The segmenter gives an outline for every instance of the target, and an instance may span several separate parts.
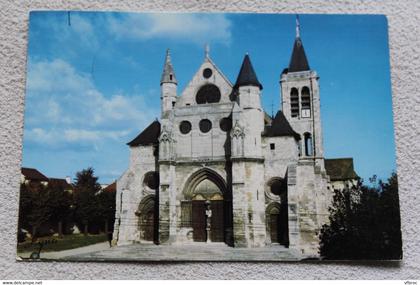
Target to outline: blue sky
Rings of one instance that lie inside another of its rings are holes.
[[[32,12],[30,18],[23,162],[23,166],[36,168],[49,177],[73,177],[78,170],[92,166],[102,183],[108,183],[119,177],[128,166],[129,150],[126,144],[154,119],[160,117],[160,88],[159,83],[166,48],[170,48],[180,93],[203,61],[205,43],[210,44],[210,56],[231,82],[235,82],[244,54],[248,51],[260,81],[264,87],[262,97],[264,109],[270,114],[279,110],[280,94],[279,77],[282,70],[288,66],[295,35],[295,15],[280,14],[149,14],[74,12]],[[385,16],[363,15],[300,15],[301,35],[310,66],[320,75],[321,112],[326,158],[353,157],[356,171],[365,180],[374,174],[386,179],[396,169],[389,62],[387,23]]]

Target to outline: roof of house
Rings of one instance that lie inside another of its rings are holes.
[[[67,183],[66,179],[56,178],[49,178],[49,185],[53,187],[58,187],[64,189],[62,190],[66,190],[73,189],[73,185]]]
[[[306,71],[310,70],[307,58],[304,49],[302,42],[300,38],[301,37],[296,37],[294,44],[294,45],[291,58],[287,72],[295,72]]]
[[[102,191],[109,192],[116,192],[116,181],[114,181],[114,182],[110,184],[104,188],[103,189]]]
[[[26,179],[31,180],[43,181],[47,181],[50,180],[46,176],[36,169],[34,168],[30,168],[22,167],[21,170],[22,175],[25,176]]]
[[[264,131],[263,136],[269,137],[288,136],[292,136],[296,138],[296,139],[300,139],[300,135],[293,130],[293,129],[287,120],[282,111],[278,111],[276,115],[272,121],[271,124],[266,126]]]
[[[260,89],[264,89],[263,88],[260,82],[259,82],[253,67],[248,54],[246,54],[243,61],[241,68],[236,81],[235,88],[239,88],[241,86],[256,86],[260,88]]]
[[[336,159],[325,159],[325,165],[326,171],[329,176],[331,181],[343,180],[354,179],[358,179],[359,177],[354,170],[353,159],[354,158],[338,158]]]
[[[144,146],[158,143],[158,139],[160,134],[160,130],[161,126],[159,121],[156,120],[153,122],[147,127],[135,138],[131,141],[126,144],[130,146],[132,147],[141,145]]]

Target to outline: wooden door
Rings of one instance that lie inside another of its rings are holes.
[[[271,242],[274,243],[279,243],[279,214],[275,213],[277,214],[270,214],[270,232]]]
[[[280,208],[279,219],[279,227],[280,225],[279,234],[279,243],[286,246],[287,248],[289,245],[289,241],[288,222],[288,205],[286,204],[281,204]]]
[[[152,211],[148,211],[150,212],[145,213],[143,219],[142,218],[143,230],[143,236],[144,240],[149,241],[153,241],[154,239],[154,212]]]
[[[197,242],[205,242],[207,238],[206,227],[206,213],[205,215],[206,208],[205,201],[198,200],[196,201],[192,201],[192,218],[193,236],[193,240]]]
[[[224,201],[214,200],[212,200],[210,205],[211,205],[212,214],[211,219],[211,227],[210,231],[211,241],[214,242],[224,242]]]

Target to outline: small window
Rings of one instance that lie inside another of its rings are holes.
[[[272,181],[270,185],[270,192],[275,195],[280,195],[278,196],[284,195],[285,192],[287,192],[287,184],[285,180],[280,178],[275,178],[274,181]]]
[[[190,103],[187,103],[186,106],[190,106]]]
[[[291,91],[290,95],[291,113],[291,117],[298,117],[299,111],[299,100],[298,91],[296,88],[292,88]]]
[[[172,107],[175,107],[176,103],[177,102],[172,102]]]
[[[180,124],[180,132],[183,134],[188,134],[191,130],[192,127],[190,122],[188,121],[182,121]]]
[[[212,75],[212,70],[209,68],[205,68],[203,71],[203,77],[207,79],[211,77]]]
[[[170,79],[172,82],[173,78],[173,75],[171,73],[170,75]]]
[[[146,173],[144,177],[143,183],[148,187],[155,190],[159,187],[159,173],[155,171],[151,171],[151,172]]]
[[[275,144],[274,143],[270,143],[270,149],[273,150],[275,149]]]
[[[201,132],[206,133],[210,131],[212,127],[212,125],[211,121],[207,119],[204,119],[199,122],[199,127]]]
[[[310,133],[305,133],[304,135],[305,151],[305,155],[308,156],[312,156],[313,154],[313,152],[312,137]]]

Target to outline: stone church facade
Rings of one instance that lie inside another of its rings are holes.
[[[318,252],[320,227],[328,221],[328,207],[331,203],[333,190],[350,186],[357,181],[352,158],[324,159],[320,106],[319,77],[309,66],[297,25],[296,37],[289,66],[280,74],[281,108],[273,118],[262,109],[261,99],[263,87],[259,81],[248,54],[244,58],[235,84],[231,83],[211,59],[207,49],[202,64],[182,93],[178,95],[177,80],[168,50],[161,79],[161,119],[153,122],[128,144],[131,152],[129,167],[117,182],[116,217],[113,238],[116,245],[132,243],[170,245],[200,243],[205,246],[210,243],[219,243],[227,246],[252,248],[278,246],[295,249],[305,256],[316,256]]]

